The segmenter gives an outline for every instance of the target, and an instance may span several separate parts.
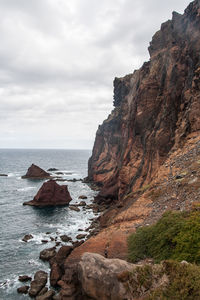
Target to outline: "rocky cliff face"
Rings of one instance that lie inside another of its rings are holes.
[[[200,1],[196,0],[189,5],[182,16],[174,11],[172,20],[161,25],[161,29],[154,35],[149,47],[150,60],[144,63],[142,67],[133,73],[122,78],[114,78],[114,109],[97,131],[92,156],[89,161],[88,179],[102,186],[98,198],[99,202],[105,201],[109,203],[118,200],[123,201],[124,197],[145,185],[149,184],[158,169],[165,161],[171,149],[175,150],[183,146],[187,136],[193,132],[200,130],[200,31]]]

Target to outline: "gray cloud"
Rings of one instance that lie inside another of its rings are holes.
[[[160,28],[160,24],[170,18],[173,10],[183,13],[184,8],[189,4],[189,0],[170,0],[165,3],[159,0],[100,0],[77,0],[69,1],[61,0],[57,1],[51,0],[0,0],[0,147],[34,147],[91,148],[93,143],[98,124],[102,122],[111,111],[113,98],[112,91],[112,82],[115,76],[123,76],[140,67],[144,60],[148,60],[148,53],[147,48],[153,34]]]

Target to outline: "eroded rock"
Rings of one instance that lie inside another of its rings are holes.
[[[35,206],[39,207],[50,206],[67,205],[72,199],[70,195],[68,190],[67,185],[61,185],[57,184],[55,180],[50,180],[46,182],[45,182],[39,190],[38,192],[32,201],[24,202],[23,205],[28,205]]]
[[[31,283],[30,289],[29,291],[29,295],[32,297],[34,297],[38,295],[40,291],[44,288],[47,282],[48,274],[46,272],[39,270],[41,271],[36,272],[34,276],[34,280]]]
[[[50,248],[48,248],[41,251],[40,254],[40,259],[45,260],[43,261],[48,261],[56,255],[56,248],[54,247]]]
[[[29,289],[29,286],[25,285],[27,286],[24,286],[17,288],[17,291],[18,293],[27,294]]]
[[[22,239],[22,241],[26,242],[34,237],[30,234],[26,234]]]
[[[38,166],[34,164],[32,164],[28,169],[27,173],[23,176],[21,177],[24,179],[46,179],[51,178],[50,174]]]

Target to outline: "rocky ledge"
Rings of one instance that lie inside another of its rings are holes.
[[[27,205],[40,207],[49,206],[68,205],[69,203],[72,199],[69,193],[67,185],[61,185],[57,184],[55,180],[50,180],[46,182],[45,182],[39,190],[33,200],[26,202],[23,203],[23,205]]]

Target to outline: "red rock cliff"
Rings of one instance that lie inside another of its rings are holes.
[[[196,0],[189,5],[182,16],[174,11],[172,19],[161,25],[161,29],[154,35],[149,47],[150,60],[144,63],[142,67],[133,73],[122,78],[114,78],[114,109],[97,131],[92,156],[89,161],[88,179],[103,186],[98,197],[99,201],[108,201],[123,200],[124,196],[150,182],[159,166],[166,160],[168,154],[172,147],[177,148],[182,146],[187,135],[192,132],[200,130],[200,23],[200,0]]]

